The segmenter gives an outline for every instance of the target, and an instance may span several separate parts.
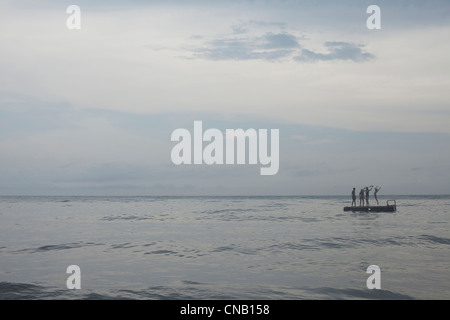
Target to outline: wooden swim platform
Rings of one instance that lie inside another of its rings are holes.
[[[344,207],[344,211],[361,212],[396,212],[396,200],[387,200],[386,206],[356,206]]]

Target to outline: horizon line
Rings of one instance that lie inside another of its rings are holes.
[[[351,198],[351,195],[345,194],[338,194],[330,195],[332,194],[324,195],[295,195],[294,194],[288,195],[107,195],[109,194],[101,195],[85,195],[81,194],[77,195],[39,195],[35,194],[35,195],[30,194],[28,195],[0,195],[0,197],[261,197],[259,198],[268,197],[347,197]],[[378,198],[397,197],[403,197],[407,196],[411,197],[426,196],[450,196],[450,194],[390,194],[392,195],[386,194],[388,195],[378,195]]]

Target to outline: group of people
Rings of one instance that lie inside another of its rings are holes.
[[[366,187],[360,190],[359,194],[360,206],[364,206],[364,199],[367,206],[369,206],[369,193],[372,189],[375,186],[371,185],[370,187]],[[356,190],[357,189],[353,188],[352,193],[352,206],[356,206]],[[377,197],[377,193],[382,188],[378,186],[376,186],[374,190],[374,197],[377,203],[377,205],[379,205]]]

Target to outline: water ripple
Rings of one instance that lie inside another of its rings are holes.
[[[26,253],[36,253],[47,252],[57,250],[65,250],[79,248],[90,246],[93,246],[104,245],[102,244],[90,242],[85,243],[83,242],[76,242],[74,243],[68,243],[53,245],[46,245],[33,248],[28,248],[11,251],[11,253],[17,253],[15,254]]]

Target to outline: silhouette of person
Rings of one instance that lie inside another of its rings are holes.
[[[360,207],[363,206],[364,206],[364,189],[361,189],[359,193]]]
[[[370,186],[370,190],[369,187],[365,187],[365,191],[366,205],[369,206],[369,192],[372,190],[373,186]]]
[[[378,186],[376,186],[374,190],[374,197],[377,203],[378,206],[379,204],[377,197],[377,195],[378,191],[382,188]]]
[[[356,206],[356,192],[354,187],[351,194],[352,196],[352,202],[351,206]]]

